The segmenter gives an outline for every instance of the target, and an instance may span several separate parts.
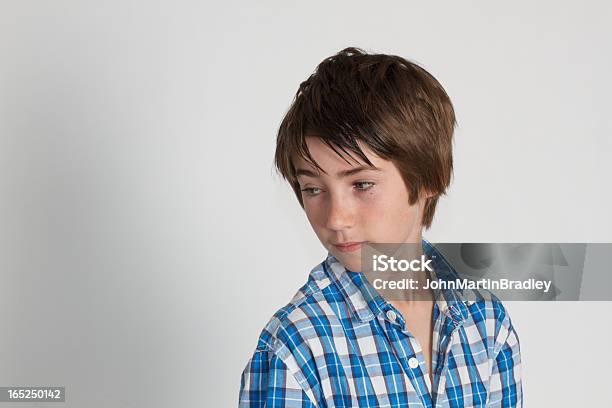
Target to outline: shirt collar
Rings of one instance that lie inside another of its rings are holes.
[[[331,281],[335,283],[352,312],[362,323],[370,320],[389,309],[389,302],[375,290],[362,272],[354,272],[346,269],[329,251],[327,257],[323,263],[324,270]],[[468,316],[467,307],[470,303],[464,299],[462,291],[453,289],[435,289],[434,293],[439,310],[451,318],[455,325],[462,323]],[[456,271],[437,249],[423,238],[422,243],[425,256],[432,260],[433,270],[431,279],[453,280],[459,277]]]

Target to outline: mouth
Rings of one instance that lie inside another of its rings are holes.
[[[360,249],[363,244],[367,243],[367,241],[364,241],[360,242],[349,242],[338,244],[333,244],[335,248],[342,252],[353,252],[359,249]]]

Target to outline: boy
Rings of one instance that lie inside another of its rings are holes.
[[[386,298],[375,291],[362,270],[362,250],[368,245],[379,243],[417,244],[419,251],[431,261],[437,280],[457,274],[432,245],[422,239],[422,230],[431,226],[437,201],[449,185],[452,172],[452,137],[456,122],[452,104],[439,82],[422,68],[396,55],[368,54],[357,48],[347,48],[321,62],[314,73],[302,83],[279,129],[275,162],[277,169],[291,185],[317,237],[328,251],[327,259],[312,269],[307,282],[286,306],[277,311],[262,331],[255,352],[242,373],[239,401],[241,407],[437,407],[522,406],[521,362],[519,340],[507,312],[497,298],[480,294],[474,297],[456,290],[417,289],[404,291],[400,298]],[[430,277],[429,272],[418,272],[418,281]]]

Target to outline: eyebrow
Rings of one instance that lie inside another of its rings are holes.
[[[342,178],[351,176],[362,171],[372,170],[375,171],[382,171],[380,168],[367,166],[361,166],[346,170],[340,171],[335,175],[339,178]],[[307,176],[315,178],[320,176],[320,174],[310,170],[304,169],[296,169],[296,177],[301,176]]]

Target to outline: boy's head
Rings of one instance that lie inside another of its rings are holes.
[[[291,185],[315,232],[325,247],[350,269],[358,267],[359,246],[343,247],[337,244],[349,242],[383,242],[387,243],[420,242],[422,229],[431,225],[439,196],[444,194],[450,182],[452,171],[452,138],[456,120],[450,99],[438,81],[424,69],[398,56],[364,53],[361,49],[347,48],[321,62],[314,73],[300,85],[293,102],[279,128],[275,158],[276,168]],[[362,167],[371,169],[358,171]]]

